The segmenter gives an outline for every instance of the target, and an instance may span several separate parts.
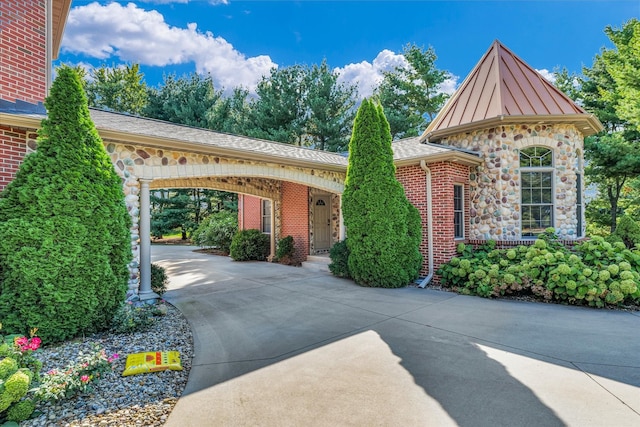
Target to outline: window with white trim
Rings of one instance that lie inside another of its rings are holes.
[[[454,199],[453,197],[454,205],[454,237],[457,239],[464,239],[464,186],[460,184],[454,184]]]
[[[553,196],[553,179],[554,175],[553,160],[553,151],[545,147],[530,147],[520,150],[521,199],[521,231],[522,237],[534,237],[542,233],[546,228],[553,227],[554,222],[553,215],[554,211]]]
[[[271,201],[266,199],[261,200],[261,230],[263,233],[270,234],[271,232]]]
[[[577,172],[576,177],[576,195],[577,193],[576,202],[576,216],[577,220],[576,233],[576,237],[583,237],[583,213],[582,180],[582,174]]]

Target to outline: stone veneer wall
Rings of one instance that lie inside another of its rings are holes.
[[[576,169],[582,164],[583,136],[573,125],[551,124],[540,124],[536,125],[507,125],[456,135],[443,139],[440,143],[481,153],[485,163],[470,174],[470,229],[467,237],[472,240],[521,240],[521,205],[519,155],[521,149],[534,146],[541,146],[551,148],[554,154],[554,221],[557,234],[563,239],[575,239],[577,223],[576,212]]]
[[[230,191],[272,199],[274,203],[275,217],[275,232],[278,237],[282,228],[282,216],[281,185],[288,177],[311,176],[322,179],[329,183],[341,186],[345,176],[344,173],[281,165],[276,168],[281,172],[282,180],[244,176],[206,176],[213,167],[230,171],[237,170],[249,174],[252,168],[265,167],[264,163],[246,160],[227,158],[197,153],[164,150],[147,147],[139,147],[114,141],[104,140],[105,146],[118,174],[122,177],[126,203],[130,213],[134,220],[131,232],[132,248],[134,259],[130,266],[131,279],[129,285],[131,291],[137,291],[139,284],[139,264],[140,256],[138,242],[140,237],[138,228],[139,208],[139,176],[146,168],[154,178],[150,188],[202,187]]]

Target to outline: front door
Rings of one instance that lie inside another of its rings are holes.
[[[314,205],[313,220],[314,218],[314,225],[313,229],[314,233],[314,248],[316,253],[329,250],[331,245],[331,237],[330,196],[317,196]]]

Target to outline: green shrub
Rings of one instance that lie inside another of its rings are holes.
[[[256,260],[260,261],[264,260],[269,256],[270,250],[270,239],[269,235],[263,233],[256,229],[240,230],[235,235],[230,246],[230,256],[236,261],[241,261]]]
[[[295,249],[293,236],[287,236],[277,241],[276,257],[277,261],[284,264],[290,265],[295,262],[293,256]]]
[[[554,300],[562,303],[600,307],[619,304],[640,304],[640,251],[631,251],[621,243],[611,244],[601,237],[595,237],[576,246],[574,253],[559,244],[556,239],[546,236],[535,241],[533,245],[503,250],[491,249],[496,246],[490,242],[475,250],[463,245],[458,248],[459,256],[442,265],[438,271],[443,284],[464,294],[488,297],[498,297],[504,295],[530,295],[542,300]]]
[[[226,253],[229,253],[232,240],[238,230],[237,213],[223,210],[212,214],[200,224],[200,225],[193,233],[192,238],[195,243],[202,247],[216,248]]]
[[[640,225],[629,216],[624,214],[618,221],[617,226],[615,232],[611,236],[616,239],[618,239],[624,243],[627,248],[631,249],[640,244]]]
[[[129,278],[128,264],[131,259],[130,226],[131,221],[125,205],[121,179],[117,174],[91,119],[79,76],[71,67],[58,68],[56,79],[45,102],[49,117],[42,121],[37,151],[26,156],[15,178],[6,188],[0,197],[0,317],[8,333],[25,334],[32,328],[39,328],[39,336],[46,342],[55,342],[75,337],[84,332],[105,328],[125,296]]]
[[[351,278],[349,271],[348,261],[349,255],[349,250],[346,238],[345,240],[336,243],[331,247],[329,255],[330,255],[331,262],[329,265],[329,269],[332,274],[339,277],[347,278]]]
[[[166,274],[166,270],[161,266],[151,263],[151,287],[152,291],[161,296],[166,292],[168,283],[168,278]]]
[[[103,374],[112,370],[112,364],[114,360],[118,359],[119,355],[115,354],[108,357],[106,351],[94,342],[92,351],[84,354],[80,353],[78,360],[62,369],[53,369],[44,374],[41,382],[34,392],[35,398],[46,401],[57,401],[63,399],[70,398],[80,393],[86,393],[91,391],[92,382],[98,381]]]
[[[19,422],[28,419],[34,411],[35,406],[30,395],[33,390],[29,387],[35,382],[38,382],[40,378],[39,374],[42,364],[33,354],[40,347],[41,341],[39,337],[33,336],[29,338],[17,335],[11,335],[4,337],[0,334],[0,422],[5,420]]]
[[[117,333],[126,334],[145,331],[155,324],[156,307],[152,304],[136,304],[132,302],[127,302],[122,304],[113,317],[111,324],[111,330]]]
[[[344,219],[349,235],[347,243],[349,249],[348,264],[348,271],[355,282],[362,286],[394,288],[405,286],[418,277],[422,259],[419,252],[419,246],[421,239],[421,226],[413,206],[407,201],[402,185],[396,180],[389,125],[380,106],[365,98],[358,109],[349,146],[349,160],[343,196],[343,209]]]
[[[10,421],[19,422],[24,421],[30,418],[33,413],[35,409],[35,405],[33,401],[29,399],[25,399],[18,402],[11,407],[7,412],[7,420]]]

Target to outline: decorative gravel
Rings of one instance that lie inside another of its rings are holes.
[[[164,316],[158,316],[156,322],[149,331],[130,334],[101,333],[56,346],[42,349],[38,354],[44,365],[42,373],[55,368],[60,369],[75,361],[80,352],[91,352],[93,342],[105,348],[108,355],[118,354],[119,358],[113,362],[114,371],[108,373],[95,383],[90,393],[57,402],[42,403],[35,409],[42,414],[19,425],[24,426],[162,426],[185,388],[191,366],[193,351],[193,341],[191,331],[187,321],[175,307],[168,304],[168,313]],[[122,376],[128,354],[151,351],[172,351],[179,350],[183,370],[140,374],[126,377]]]

